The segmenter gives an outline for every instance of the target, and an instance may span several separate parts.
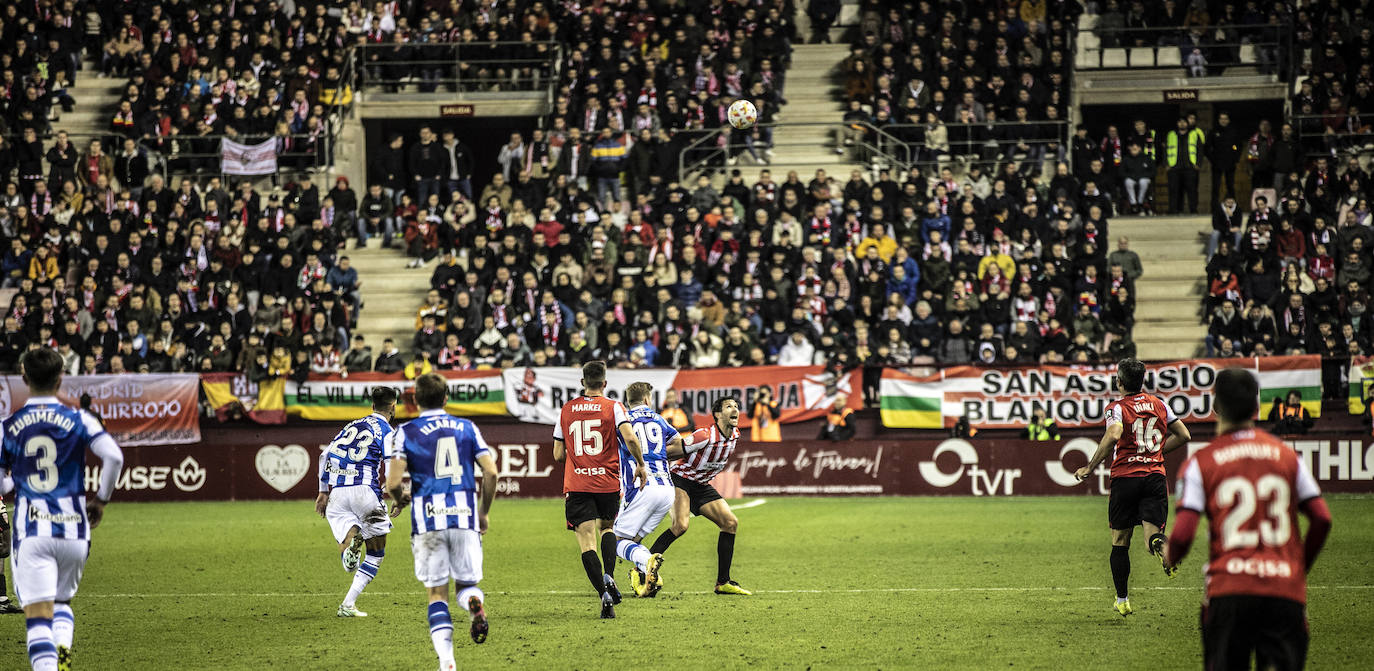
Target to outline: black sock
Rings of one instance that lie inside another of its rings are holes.
[[[664,531],[655,541],[650,550],[651,554],[660,554],[666,551],[673,542],[680,537],[670,528]]]
[[[618,538],[612,531],[608,530],[601,535],[601,552],[603,565],[605,574],[613,576],[617,560],[617,551]]]
[[[1113,545],[1111,551],[1110,562],[1117,598],[1126,598],[1128,581],[1130,569],[1129,547]]]
[[[729,582],[736,535],[735,533],[720,532],[718,540],[718,571],[717,584],[723,584]]]
[[[589,579],[598,595],[604,594],[605,588],[600,563],[595,550],[588,550],[581,554],[582,563]]]

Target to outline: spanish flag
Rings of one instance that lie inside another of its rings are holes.
[[[277,378],[256,384],[250,383],[245,375],[234,373],[208,373],[201,376],[202,389],[209,404],[215,411],[217,418],[221,421],[246,418],[260,424],[281,424],[285,422],[286,414],[284,399],[285,379]]]

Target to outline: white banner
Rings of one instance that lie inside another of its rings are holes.
[[[557,423],[562,406],[582,393],[580,367],[525,367],[504,370],[505,403],[509,413],[522,421],[552,425]],[[629,370],[609,369],[607,373],[606,395],[617,400],[623,399],[625,386],[637,381],[649,382],[653,387],[652,405],[657,408],[663,392],[673,386],[678,371],[671,369],[643,369]]]
[[[245,145],[226,139],[221,139],[221,173],[229,175],[258,175],[271,174],[277,172],[276,140],[270,139],[256,145]]]

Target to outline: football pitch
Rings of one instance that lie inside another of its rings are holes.
[[[664,590],[656,600],[625,599],[615,620],[602,621],[557,500],[496,500],[484,549],[491,638],[482,646],[471,643],[461,611],[455,615],[455,654],[460,668],[685,668],[1200,669],[1198,622],[1203,545],[1197,545],[1176,580],[1165,577],[1137,531],[1132,554],[1132,602],[1137,613],[1124,621],[1112,611],[1104,498],[774,498],[743,509],[733,575],[754,597],[714,596],[716,530],[704,517],[666,553]],[[408,515],[399,517],[380,573],[357,603],[368,619],[339,619],[333,614],[349,584],[326,526],[306,500],[292,503],[113,504],[99,528],[75,608],[77,620],[75,659],[77,669],[434,669],[437,665],[429,639],[423,591],[412,575]],[[1374,653],[1368,602],[1374,591],[1374,498],[1328,496],[1336,526],[1310,580],[1311,669],[1366,668]],[[23,616],[1,616],[0,669],[25,668]],[[616,578],[628,590],[623,561]]]

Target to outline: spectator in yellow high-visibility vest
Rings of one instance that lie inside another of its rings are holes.
[[[1170,214],[1181,214],[1185,212],[1183,208],[1185,197],[1188,204],[1188,213],[1197,213],[1199,163],[1205,141],[1205,135],[1200,128],[1190,128],[1186,118],[1179,118],[1176,131],[1170,132],[1166,139],[1165,160],[1168,171],[1168,185]]]

